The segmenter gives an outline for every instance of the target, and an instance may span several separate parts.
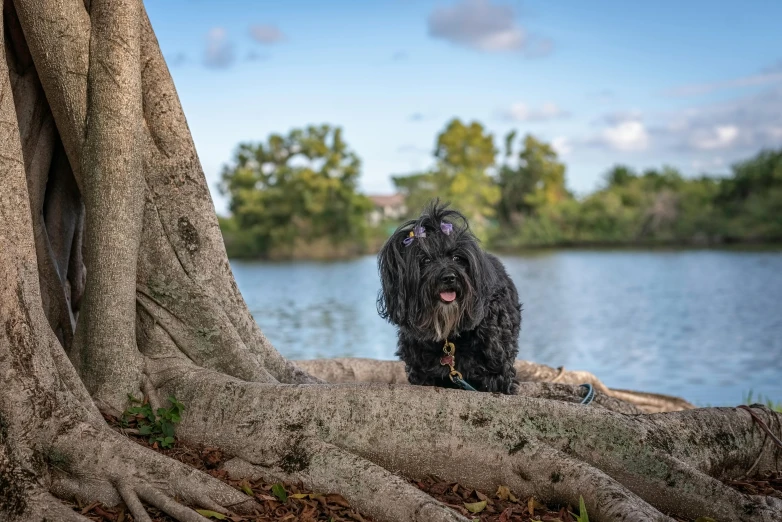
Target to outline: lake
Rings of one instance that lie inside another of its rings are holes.
[[[782,251],[695,250],[683,251],[567,250],[501,257],[518,288],[523,306],[520,358],[550,365],[594,372],[607,386],[678,395],[698,405],[738,405],[750,390],[782,403]],[[351,356],[394,360],[395,329],[377,316],[375,300],[380,285],[374,256],[349,261],[324,263],[310,262],[270,263],[232,261],[232,266],[238,286],[261,329],[282,354],[290,358],[310,358]]]

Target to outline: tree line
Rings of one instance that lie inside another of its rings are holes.
[[[531,135],[519,136],[516,130],[505,135],[499,150],[494,137],[481,123],[452,119],[436,137],[431,166],[427,170],[391,176],[396,189],[404,195],[409,216],[414,216],[433,196],[449,201],[468,216],[478,236],[492,249],[515,250],[527,247],[578,245],[710,245],[737,242],[777,242],[782,240],[782,149],[764,150],[732,166],[730,175],[687,177],[670,165],[639,171],[620,164],[608,169],[598,190],[579,198],[567,188],[566,167],[552,146]],[[366,217],[373,204],[357,190],[362,161],[346,143],[341,128],[324,125],[292,130],[288,135],[273,134],[263,143],[242,143],[223,170],[220,191],[228,197],[230,216],[219,220],[230,256],[260,258],[343,257],[375,251],[397,222],[371,227]]]

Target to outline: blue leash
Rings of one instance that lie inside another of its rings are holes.
[[[579,386],[587,389],[587,393],[585,397],[581,401],[581,405],[589,405],[593,400],[595,396],[595,393],[592,385],[587,383],[588,384],[582,384]]]
[[[478,391],[468,383],[462,378],[458,376],[454,376],[450,379],[461,388],[464,390],[471,391]]]
[[[594,389],[591,384],[586,383],[579,386],[587,389],[587,393],[585,397],[579,403],[583,405],[588,405],[592,403],[594,399],[595,395]],[[458,376],[452,376],[451,380],[458,386],[463,390],[472,391],[478,391],[468,383],[462,378]]]
[[[464,380],[462,374],[455,369],[455,345],[446,339],[443,349],[444,355],[440,360],[441,365],[450,367],[449,377],[451,381],[462,389],[468,391],[478,391]],[[588,405],[593,401],[595,394],[592,385],[587,383],[579,386],[587,389],[587,395],[579,402],[583,405]]]

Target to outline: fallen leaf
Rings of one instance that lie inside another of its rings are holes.
[[[289,495],[288,494],[288,498],[300,499],[304,499],[310,497],[310,495],[308,494],[301,493],[298,493]]]
[[[481,500],[483,501],[472,503],[464,503],[464,507],[471,513],[479,513],[484,510],[487,504],[487,500]]]
[[[539,502],[533,497],[529,497],[527,504],[529,515],[534,515],[534,511],[537,509],[541,510],[545,510],[548,508]]]
[[[249,496],[254,496],[252,489],[247,482],[242,482],[241,484],[241,488],[243,492],[244,492]]]
[[[209,510],[201,509],[196,509],[197,512],[203,516],[207,518],[214,518],[220,520],[225,520],[227,517],[221,513]]]
[[[709,517],[707,517],[703,516],[705,517],[700,517],[695,520],[695,522],[716,522],[715,520]]]
[[[271,490],[275,497],[281,501],[279,502],[286,503],[288,495],[284,488],[281,484],[277,483],[272,486]]]
[[[475,493],[475,494],[481,501],[485,501],[489,498],[484,494],[476,490]]]
[[[515,497],[507,486],[499,486],[497,491],[495,495],[501,500],[509,500],[513,502],[518,502],[518,498]]]
[[[507,508],[500,514],[498,522],[511,522],[511,518],[513,509],[514,508],[511,507]]]
[[[342,496],[335,494],[331,494],[326,496],[326,500],[331,503],[336,504],[343,507],[350,507],[350,505]]]

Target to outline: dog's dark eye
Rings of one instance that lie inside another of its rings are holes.
[[[462,258],[460,256],[456,255],[455,254],[452,258],[453,261],[456,262],[461,262]]]
[[[429,257],[424,257],[421,262],[424,265],[430,264],[431,260]]]

